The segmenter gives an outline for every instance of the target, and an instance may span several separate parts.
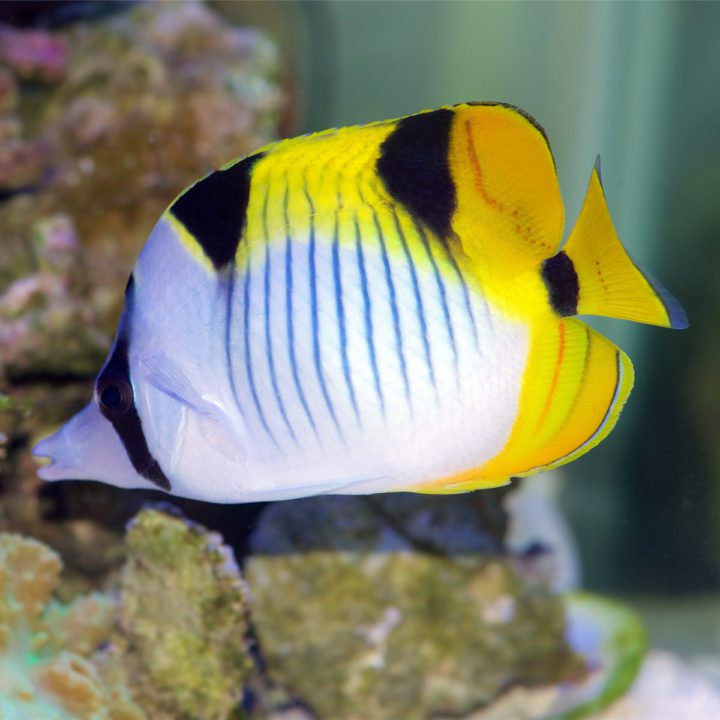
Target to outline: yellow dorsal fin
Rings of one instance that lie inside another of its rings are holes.
[[[688,324],[686,314],[677,300],[660,285],[648,277],[631,259],[620,242],[612,223],[601,183],[598,160],[592,172],[583,206],[575,226],[563,251],[572,261],[577,277],[579,288],[577,313],[617,318],[678,329],[686,328]]]
[[[561,242],[564,223],[564,211],[552,154],[542,128],[531,118],[512,106],[489,105],[457,105],[450,147],[450,168],[456,186],[457,206],[453,226],[467,255],[479,266],[505,266],[509,269],[517,269],[518,263],[528,266],[555,254]]]

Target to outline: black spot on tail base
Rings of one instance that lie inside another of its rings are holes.
[[[382,144],[376,168],[389,193],[435,233],[444,238],[450,234],[452,216],[456,206],[456,190],[450,174],[449,159],[450,132],[455,114],[451,109],[441,109],[409,116],[398,121],[397,126]]]
[[[205,254],[218,272],[233,262],[245,224],[246,212],[250,194],[250,173],[253,166],[263,155],[261,153],[246,158],[226,169],[213,172],[197,182],[178,198],[170,210],[177,219],[196,240]]]
[[[576,315],[579,295],[579,285],[577,273],[571,259],[564,251],[560,251],[557,255],[545,261],[542,267],[542,277],[548,289],[551,304],[553,308],[559,315],[564,317]]]

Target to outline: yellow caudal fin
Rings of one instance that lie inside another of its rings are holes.
[[[579,294],[577,300],[577,314],[605,316],[678,329],[686,328],[688,324],[686,315],[679,302],[659,284],[647,276],[631,259],[620,242],[612,223],[602,186],[598,159],[592,173],[583,206],[576,224],[563,250],[564,254],[572,260],[579,287]]]
[[[494,478],[529,475],[542,470],[562,465],[580,456],[601,442],[614,427],[633,385],[633,369],[629,358],[610,341],[580,321],[567,318],[534,333],[518,409],[518,413],[510,438],[501,452],[481,469],[479,476]]]

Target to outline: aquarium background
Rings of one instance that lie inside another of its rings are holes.
[[[549,477],[538,477],[523,516],[531,527],[541,527],[548,505],[560,508],[567,525],[568,583],[625,599],[648,623],[652,645],[690,655],[720,654],[720,283],[720,3],[343,2],[209,2],[219,15],[240,27],[257,27],[275,42],[277,53],[262,50],[250,64],[253,81],[232,89],[251,109],[253,122],[236,134],[221,123],[193,129],[193,144],[210,168],[230,159],[226,146],[245,152],[273,137],[403,115],[422,109],[469,100],[496,100],[513,103],[532,114],[545,128],[554,153],[566,209],[566,232],[575,222],[596,155],[601,155],[606,196],[617,231],[630,253],[681,301],[690,317],[690,330],[677,332],[608,320],[591,321],[633,357],[637,385],[614,433],[594,451]],[[40,27],[66,27],[79,18],[95,17],[98,24],[133,4],[31,2],[0,6],[0,21]],[[95,517],[118,533],[129,511],[140,509],[147,497],[139,495],[117,507],[114,493],[66,496],[61,489],[43,490],[45,499],[63,517]],[[226,543],[243,553],[260,509],[251,506],[225,507],[179,502],[194,519],[224,531]],[[133,188],[144,204],[135,224],[138,236],[124,254],[128,263],[141,244],[150,221],[176,193],[175,176],[157,181],[149,193]],[[45,383],[40,407],[75,409],[77,397],[64,398],[66,376],[59,382],[51,372],[34,378]],[[84,362],[101,362],[106,338],[91,337]],[[117,312],[119,298],[105,294],[96,310],[103,319]],[[158,168],[171,172],[176,155],[159,153]],[[73,553],[83,538],[54,539]],[[121,180],[131,188],[135,168],[126,168]],[[269,87],[274,82],[282,89],[283,101]],[[0,294],[9,275],[0,272]]]

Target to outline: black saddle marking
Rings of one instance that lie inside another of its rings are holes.
[[[449,158],[450,134],[455,114],[451,109],[440,109],[433,111],[409,116],[398,121],[396,127],[382,144],[376,168],[389,193],[435,233],[442,238],[449,237],[451,230],[451,220],[456,207],[456,190],[450,173]]]
[[[195,183],[179,197],[169,210],[195,239],[218,272],[233,262],[244,229],[250,193],[252,167],[264,155],[262,153],[247,157],[226,169],[214,171]]]

